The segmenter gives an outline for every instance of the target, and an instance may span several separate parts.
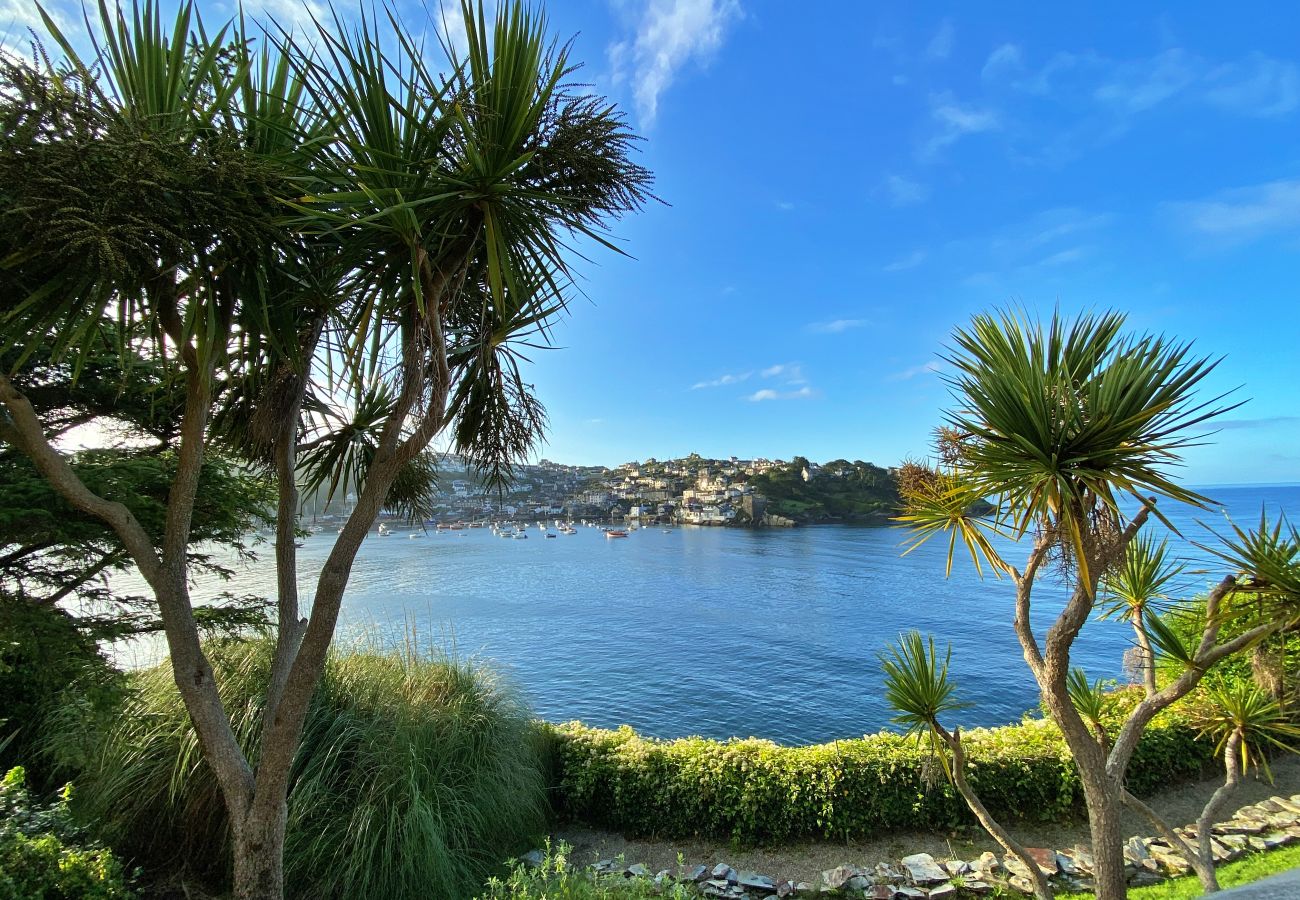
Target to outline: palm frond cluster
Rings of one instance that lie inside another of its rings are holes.
[[[638,139],[612,104],[575,85],[568,47],[550,40],[544,16],[516,1],[487,14],[481,3],[463,3],[467,51],[431,52],[388,8],[332,17],[295,34],[240,19],[210,31],[189,2],[167,24],[154,0],[122,9],[101,4],[89,55],[47,20],[57,61],[39,44],[30,58],[6,55],[0,64],[0,345],[23,362],[24,349],[42,347],[72,365],[116,347],[153,347],[159,357],[203,373],[215,400],[213,434],[268,463],[276,424],[294,416],[298,383],[308,382],[298,438],[316,449],[305,459],[313,482],[351,490],[365,476],[365,435],[380,434],[386,393],[403,437],[442,433],[491,478],[507,478],[511,463],[534,446],[545,425],[545,412],[523,372],[524,352],[549,343],[549,329],[576,292],[570,260],[595,247],[618,249],[608,231],[612,221],[652,200],[650,173],[634,159]],[[411,452],[411,486],[430,467]]]

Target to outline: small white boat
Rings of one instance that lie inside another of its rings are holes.
[[[381,523],[378,527],[378,535],[382,537],[389,536],[392,532],[386,525]]]
[[[527,539],[528,535],[526,533],[520,532],[513,535],[513,538],[517,540],[522,539]]]

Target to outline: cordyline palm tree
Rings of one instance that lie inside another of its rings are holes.
[[[938,660],[933,637],[925,638],[917,631],[900,634],[896,647],[889,645],[879,658],[885,673],[885,699],[896,712],[894,722],[906,726],[908,733],[928,741],[932,752],[979,822],[1007,852],[1016,856],[1029,873],[1035,896],[1042,900],[1051,900],[1052,891],[1043,872],[1024,846],[1018,842],[994,819],[975,792],[966,775],[967,761],[959,727],[950,731],[940,722],[939,717],[971,706],[956,699],[956,687],[948,674],[952,646],[947,647],[942,663]]]
[[[1245,680],[1217,681],[1206,685],[1204,701],[1193,711],[1193,720],[1203,736],[1216,739],[1216,751],[1224,762],[1225,780],[1207,802],[1196,822],[1196,851],[1201,864],[1195,869],[1206,893],[1220,890],[1213,866],[1212,829],[1239,787],[1243,774],[1253,766],[1262,770],[1268,779],[1272,781],[1267,762],[1267,754],[1275,749],[1294,752],[1294,741],[1300,734],[1300,727],[1289,721],[1279,702],[1258,685]]]
[[[1205,506],[1206,498],[1174,482],[1169,472],[1203,423],[1229,408],[1219,398],[1198,402],[1194,392],[1216,363],[1192,356],[1189,346],[1151,335],[1126,335],[1120,313],[1087,314],[1066,322],[1058,314],[1045,326],[1014,311],[979,316],[955,334],[948,379],[956,404],[939,433],[936,465],[908,464],[900,480],[906,510],[901,520],[912,529],[914,544],[948,533],[950,567],[960,539],[977,565],[1008,576],[1014,588],[1014,628],[1047,710],[1061,729],[1079,770],[1089,814],[1098,898],[1116,900],[1126,895],[1120,812],[1125,804],[1151,818],[1164,835],[1167,826],[1123,787],[1126,770],[1142,731],[1156,714],[1190,693],[1210,665],[1281,629],[1296,617],[1299,594],[1295,566],[1265,552],[1246,532],[1227,554],[1234,569],[1208,593],[1206,625],[1184,671],[1138,703],[1109,742],[1088,724],[1070,697],[1070,647],[1098,605],[1101,578],[1124,562],[1128,549],[1161,500]],[[1068,601],[1041,643],[1030,626],[1034,582],[1054,560],[1071,589]],[[1264,616],[1239,603],[1239,574],[1274,599]],[[1007,561],[994,543],[993,534],[1032,544],[1022,570]],[[1144,617],[1145,633],[1159,653],[1169,629],[1156,617]],[[1220,640],[1220,629],[1227,616],[1252,614],[1239,636]],[[1190,862],[1196,854],[1170,832]]]
[[[1167,539],[1156,542],[1153,536],[1145,534],[1137,537],[1126,547],[1123,560],[1103,573],[1101,581],[1108,604],[1101,618],[1113,617],[1129,622],[1134,630],[1139,654],[1139,665],[1144,687],[1149,697],[1157,691],[1154,653],[1147,633],[1147,619],[1160,614],[1162,602],[1169,600],[1168,587],[1183,571],[1182,564],[1170,558]]]
[[[0,114],[8,126],[0,143],[4,346],[17,347],[38,338],[73,360],[104,341],[95,324],[110,316],[132,344],[167,362],[185,385],[176,474],[170,487],[165,534],[157,547],[123,506],[88,490],[49,441],[28,400],[0,373],[0,437],[23,450],[68,502],[114,527],[153,591],[162,613],[175,679],[226,804],[232,833],[236,898],[283,896],[282,855],[290,772],[310,697],[320,677],[354,558],[382,506],[418,478],[427,445],[440,434],[493,478],[508,478],[512,461],[534,446],[544,422],[542,408],[522,378],[517,347],[542,341],[571,290],[568,241],[610,245],[606,225],[647,200],[651,175],[630,158],[636,140],[613,105],[564,86],[571,69],[566,48],[548,43],[546,20],[518,3],[499,9],[491,26],[482,6],[462,6],[469,51],[441,76],[393,15],[317,24],[307,39],[254,32],[243,22],[209,35],[184,3],[169,31],[151,1],[126,13],[101,5],[95,60],[84,64],[51,20],[45,24],[66,58],[57,65],[9,63]],[[279,491],[276,551],[278,638],[261,731],[252,747],[236,739],[195,628],[186,561],[199,467],[213,446],[231,448],[274,471]],[[355,489],[357,502],[318,575],[310,616],[300,616],[293,537],[298,478]]]

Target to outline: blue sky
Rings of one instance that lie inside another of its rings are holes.
[[[646,140],[643,155],[666,202],[618,225],[630,259],[601,252],[581,268],[585,293],[555,332],[560,349],[535,354],[532,375],[552,417],[546,456],[561,461],[608,464],[684,454],[863,458],[887,465],[923,453],[948,399],[937,358],[948,335],[975,312],[1015,303],[1037,313],[1111,307],[1129,312],[1131,326],[1193,340],[1201,353],[1226,356],[1206,391],[1239,388],[1249,403],[1229,417],[1210,445],[1188,453],[1187,480],[1197,483],[1300,481],[1300,49],[1300,11],[1281,3],[1135,5],[1014,3],[961,5],[723,0],[555,0],[547,6],[556,35],[573,36],[584,79],[619,102]],[[0,0],[0,21],[25,18],[27,0]],[[287,0],[260,4],[285,18],[300,8]],[[416,28],[428,13],[415,4],[398,6]],[[228,13],[230,5],[201,3],[208,20]]]

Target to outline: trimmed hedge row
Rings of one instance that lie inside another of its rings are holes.
[[[751,842],[778,841],[793,838],[848,839],[903,829],[944,829],[974,822],[964,802],[945,779],[937,761],[915,739],[888,732],[818,745],[789,747],[758,739],[718,741],[692,737],[667,741],[641,737],[628,726],[612,731],[572,723],[544,726],[551,755],[553,805],[562,816],[631,834],[676,837],[697,835]],[[1023,724],[962,732],[970,761],[969,779],[994,816],[1031,821],[1059,821],[1084,812],[1082,789],[1076,768],[1057,727],[1048,721],[1028,720]],[[1213,744],[1197,738],[1192,728],[1172,718],[1150,725],[1130,765],[1129,789],[1140,796],[1176,780],[1196,776],[1214,764]]]

